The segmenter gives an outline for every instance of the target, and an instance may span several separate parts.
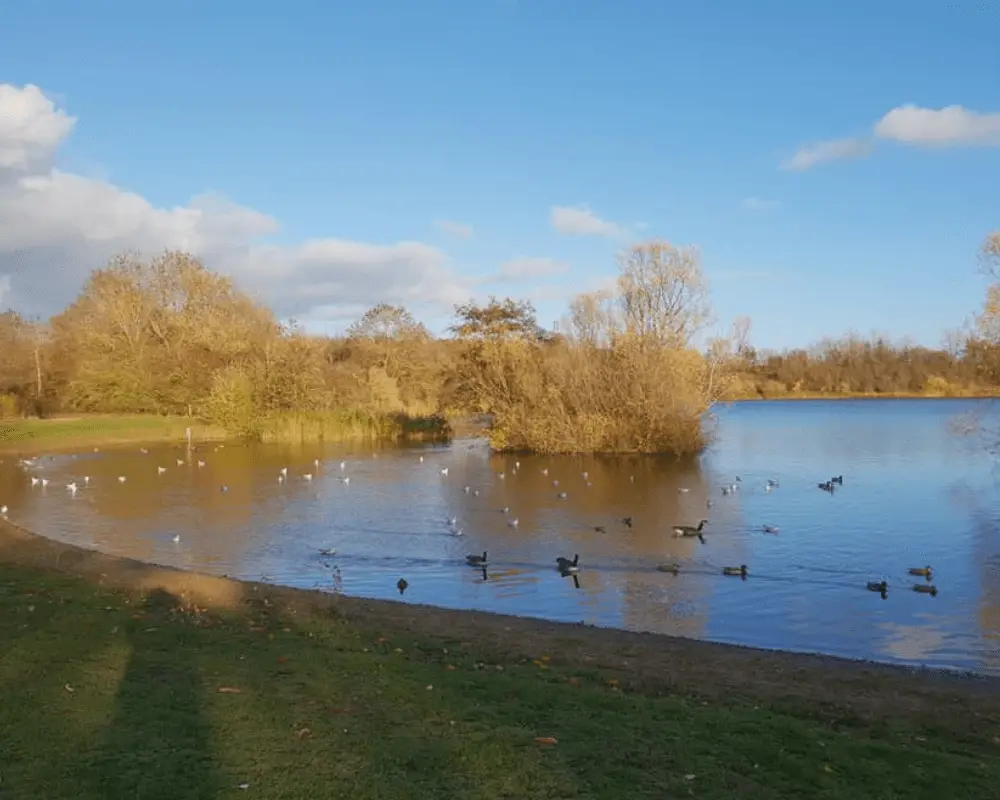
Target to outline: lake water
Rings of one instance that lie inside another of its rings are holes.
[[[0,466],[0,499],[12,521],[64,541],[171,566],[353,595],[501,612],[767,647],[1000,674],[1000,483],[989,457],[970,440],[952,433],[953,420],[968,412],[996,413],[989,400],[840,400],[735,403],[717,408],[717,441],[700,460],[684,464],[662,459],[495,456],[479,441],[397,449],[209,445],[187,454],[183,447],[121,448],[43,458],[25,467],[8,457]],[[937,596],[915,592],[907,569],[932,565]],[[674,537],[673,525],[694,525],[706,517],[705,540]],[[577,580],[558,574],[555,558],[580,556]],[[464,556],[488,551],[487,574],[464,563]],[[866,582],[884,579],[890,584],[887,599],[866,590]],[[816,483],[842,473],[844,482],[830,494]],[[747,565],[748,578],[723,576],[722,567]],[[681,565],[677,576],[654,569],[664,561]],[[402,597],[395,586],[401,576],[410,584]],[[30,476],[48,477],[50,484],[31,486]],[[73,495],[64,486],[74,478],[81,488]]]

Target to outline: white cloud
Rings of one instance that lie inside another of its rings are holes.
[[[781,163],[782,169],[796,171],[805,170],[824,162],[865,156],[872,152],[874,140],[886,140],[908,145],[945,147],[952,146],[1000,146],[1000,112],[984,113],[970,110],[956,104],[937,109],[925,108],[911,103],[893,108],[874,124],[870,138],[846,138],[822,142],[800,148],[792,157]]]
[[[799,148],[795,154],[780,164],[783,170],[790,171],[802,171],[826,162],[850,158],[858,158],[868,155],[871,151],[871,145],[867,140],[858,138],[843,138],[815,143]]]
[[[447,220],[436,220],[435,225],[444,232],[460,238],[467,239],[473,235],[473,227],[453,221]]]
[[[779,204],[777,201],[768,200],[751,196],[743,199],[741,204],[746,209],[753,211],[765,211],[777,208]]]
[[[0,275],[0,312],[5,311],[4,304],[10,292],[11,286],[11,280],[9,275]]]
[[[338,317],[343,309],[355,310],[381,301],[403,303],[430,313],[467,299],[472,281],[454,274],[443,251],[423,243],[370,244],[335,238],[315,239],[291,245],[271,246],[261,238],[280,229],[274,218],[211,193],[196,196],[183,206],[157,209],[139,195],[107,182],[54,169],[52,165],[58,147],[76,123],[33,86],[0,85],[0,257],[1,287],[8,303],[29,314],[49,314],[71,301],[91,270],[122,250],[137,250],[148,256],[167,249],[184,249],[202,258],[208,266],[233,276],[239,285],[265,302],[281,317]]]
[[[530,257],[513,259],[502,264],[493,279],[497,281],[519,281],[527,279],[542,277],[565,273],[569,270],[569,264],[549,258]]]
[[[600,218],[585,206],[572,207],[556,206],[550,209],[550,223],[555,230],[561,233],[569,235],[596,235],[612,237],[622,236],[626,233],[623,228],[615,223]]]
[[[1000,113],[980,113],[966,109],[959,105],[953,105],[938,109],[923,108],[911,103],[890,110],[875,126],[875,134],[880,138],[908,144],[945,146],[970,145],[1000,146]]]

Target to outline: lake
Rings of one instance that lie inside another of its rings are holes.
[[[402,448],[237,445],[185,447],[129,447],[43,457],[25,466],[8,457],[0,465],[0,501],[12,521],[54,538],[107,552],[193,570],[360,596],[546,618],[765,647],[1000,674],[1000,493],[993,463],[974,441],[951,432],[955,419],[970,412],[995,414],[991,400],[884,400],[736,402],[716,408],[716,441],[701,459],[496,456],[480,441]],[[936,596],[912,590],[926,579],[908,575],[908,568],[932,565]],[[674,536],[673,525],[696,525],[705,517],[704,541]],[[579,575],[560,576],[554,559],[579,554]],[[486,551],[490,562],[486,573],[465,563],[465,555]],[[722,575],[722,567],[747,565],[748,578]],[[865,585],[884,578],[890,587],[884,599]],[[816,484],[841,474],[844,482],[825,492]],[[680,565],[677,575],[656,571],[664,561]],[[402,576],[409,586],[401,596],[395,585]]]

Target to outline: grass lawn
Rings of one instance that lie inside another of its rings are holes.
[[[183,441],[187,427],[191,428],[193,441],[224,439],[226,434],[222,430],[184,417],[165,417],[153,415],[83,415],[45,419],[20,419],[0,422],[0,450],[30,452],[45,449],[62,448],[136,442]]]
[[[731,696],[714,686],[710,667],[699,678],[641,681],[625,667],[609,673],[563,642],[573,629],[597,643],[604,631],[531,622],[542,634],[532,639],[511,632],[534,657],[502,645],[516,619],[479,616],[467,625],[431,623],[433,610],[369,601],[321,598],[307,593],[210,579],[230,593],[214,605],[149,582],[164,570],[134,566],[115,576],[114,560],[48,544],[5,538],[0,530],[0,798],[102,798],[334,798],[371,799],[495,798],[995,798],[1000,780],[1000,745],[996,699],[942,697],[915,705],[903,677],[878,691],[884,713],[861,712],[833,674],[816,677],[829,693],[825,703],[802,703],[768,687],[767,674],[737,676],[744,687]],[[62,558],[60,568],[40,566],[53,554]],[[641,670],[642,649],[634,650],[635,668]],[[174,582],[197,578],[170,572]]]

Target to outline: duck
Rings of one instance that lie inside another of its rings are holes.
[[[776,526],[766,524],[762,526],[762,531],[765,533],[775,534],[779,533],[779,528]]]
[[[742,565],[738,567],[731,566],[723,567],[722,571],[724,575],[746,577],[748,573],[746,565]]]
[[[700,536],[701,532],[709,520],[701,519],[697,527],[680,525],[674,527],[673,531],[677,537],[689,537]]]
[[[843,485],[843,476],[839,475],[830,479],[830,483],[833,484]]]
[[[325,547],[319,549],[319,553],[324,556],[332,556],[336,555],[336,549],[334,548]]]
[[[820,489],[832,493],[834,490],[834,485],[831,480],[826,482],[818,483],[817,486]]]
[[[556,559],[557,567],[561,573],[570,574],[578,571],[579,554],[575,554],[573,559],[571,560],[561,556]]]
[[[680,567],[677,563],[664,563],[656,566],[656,570],[660,572],[669,573],[675,575],[679,573]]]
[[[466,555],[466,563],[473,566],[482,566],[487,564],[488,558],[487,551],[484,550],[481,556],[473,554]]]
[[[401,595],[404,593],[408,586],[408,582],[404,578],[400,578],[396,584],[398,590]]]
[[[871,581],[867,582],[866,587],[868,591],[877,592],[884,594],[887,592],[887,583],[886,579],[881,581]]]
[[[606,528],[603,526],[594,526],[594,531],[601,534],[606,534]]]
[[[936,597],[937,591],[936,586],[925,584],[913,584],[913,591],[920,593],[926,593]]]
[[[633,517],[629,516],[622,519],[622,523],[630,529],[633,527]]]
[[[912,567],[908,569],[908,574],[916,576],[923,576],[929,579],[932,577],[932,568],[929,566],[920,568],[916,567]]]

